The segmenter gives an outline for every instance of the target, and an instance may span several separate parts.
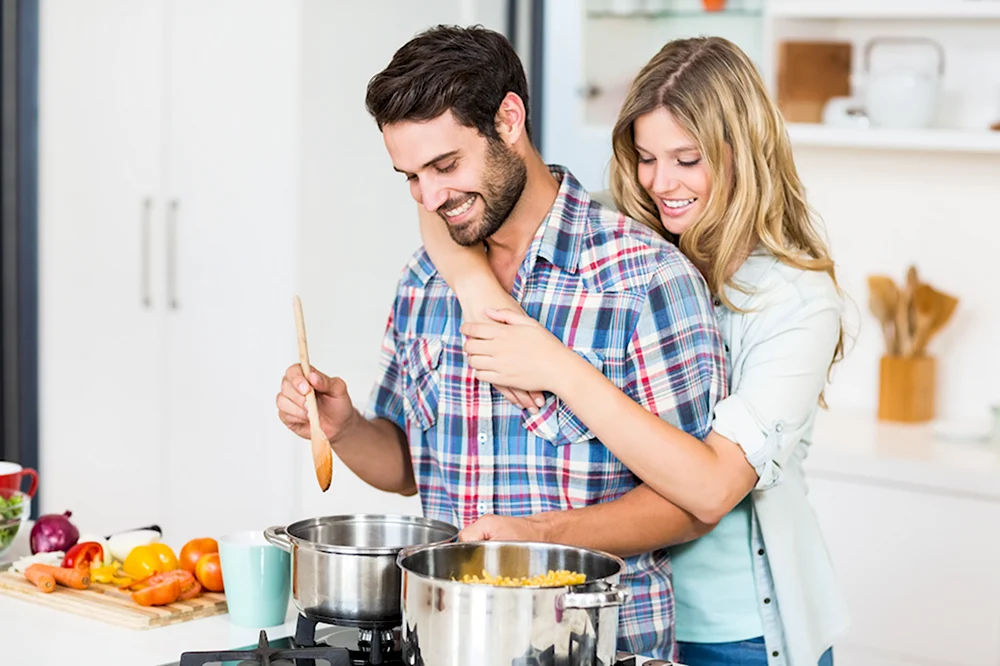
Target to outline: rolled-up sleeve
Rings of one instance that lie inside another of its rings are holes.
[[[645,304],[631,338],[628,350],[629,371],[624,390],[634,401],[673,425],[700,439],[707,435],[711,427],[712,409],[718,399],[725,394],[726,378],[722,341],[711,307],[711,300],[706,286],[699,275],[685,264],[676,262],[662,267],[650,285]]]
[[[729,395],[715,406],[713,428],[717,433],[739,444],[760,478],[755,489],[763,490],[780,482],[782,470],[815,414],[839,335],[842,306],[840,299],[831,296],[806,301],[794,298],[755,314],[754,330],[744,341],[739,376]]]

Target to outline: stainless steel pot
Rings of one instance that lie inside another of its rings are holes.
[[[458,535],[458,528],[445,523],[412,516],[377,515],[341,515],[308,519],[283,527],[269,527],[263,534],[270,543],[291,553],[292,599],[297,609],[309,618],[350,626],[373,627],[391,627],[400,625],[401,574],[396,565],[397,554],[405,547],[451,541]]]
[[[476,664],[482,666],[541,663],[578,666],[611,665],[615,660],[619,609],[630,597],[627,589],[618,584],[625,565],[621,559],[602,552],[552,544],[517,542],[470,542],[426,546],[402,550],[397,559],[402,575],[402,595],[404,662],[412,666],[445,666],[453,664]],[[568,570],[587,574],[585,584],[569,587],[504,587],[458,582],[466,574],[520,577],[532,577],[553,570]]]

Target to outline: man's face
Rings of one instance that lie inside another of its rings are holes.
[[[383,138],[395,169],[406,176],[412,197],[429,211],[436,212],[445,220],[452,238],[459,244],[469,246],[482,243],[499,229],[510,214],[520,197],[527,179],[526,168],[522,159],[502,141],[489,141],[472,128],[460,125],[450,111],[429,121],[421,122],[404,121],[383,127]]]

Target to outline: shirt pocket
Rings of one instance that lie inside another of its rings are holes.
[[[526,411],[524,424],[528,431],[556,446],[587,442],[596,439],[594,433],[556,396],[547,393],[546,401],[537,414],[531,414]],[[596,352],[588,350],[573,350],[603,373],[603,360]]]
[[[439,368],[442,351],[442,340],[436,339],[419,338],[403,343],[402,358],[405,369],[404,375],[403,398],[404,409],[408,423],[416,424],[425,431],[432,427],[437,421],[440,391],[440,375]]]

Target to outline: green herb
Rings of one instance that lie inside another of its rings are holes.
[[[22,523],[22,519],[26,506],[19,494],[9,498],[0,497],[0,553],[4,552],[13,542],[17,535]]]
[[[24,504],[21,495],[15,495],[6,499],[0,495],[0,521],[4,521],[9,519],[20,518],[24,510]]]

